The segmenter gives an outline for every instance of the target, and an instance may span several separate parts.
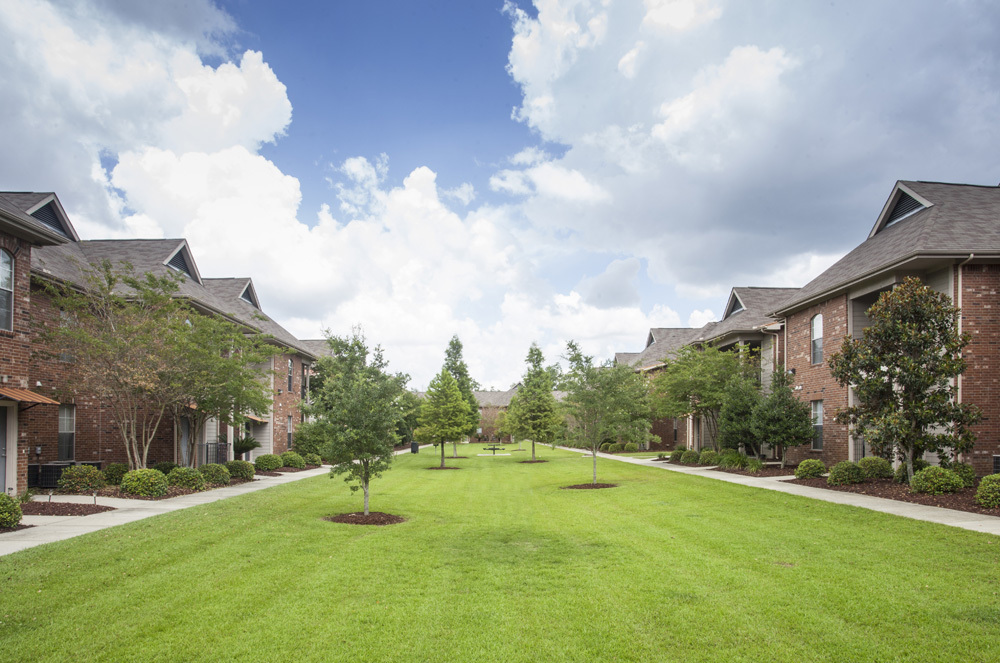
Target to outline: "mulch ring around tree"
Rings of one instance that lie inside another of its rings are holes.
[[[531,460],[517,461],[522,464],[544,463],[549,462],[548,460],[541,459],[537,459],[535,460]]]
[[[0,527],[0,534],[18,531],[34,527],[34,525],[19,524],[13,527]]]
[[[22,513],[26,515],[41,516],[84,516],[114,510],[114,507],[102,505],[59,502],[33,501],[21,505]]]
[[[446,466],[445,467],[437,466],[432,466],[434,467],[429,467],[425,469],[432,470],[455,470],[462,469],[462,468]]]
[[[610,488],[617,487],[619,484],[607,483],[587,483],[583,484],[565,486],[560,489],[579,489],[581,490]]]
[[[1000,517],[1000,508],[988,509],[979,506],[975,501],[975,495],[979,480],[977,479],[976,486],[951,494],[931,495],[910,492],[909,485],[895,483],[892,479],[872,479],[859,484],[837,485],[829,485],[825,477],[820,478],[796,479],[787,482],[811,487],[855,493],[925,505]]]
[[[468,459],[468,457],[464,456],[447,456],[446,459],[447,460],[464,459]]]
[[[366,517],[363,512],[356,512],[324,517],[323,520],[338,523],[342,523],[360,525],[369,525],[382,526],[401,523],[406,521],[405,518],[398,516],[381,512],[370,512]]]

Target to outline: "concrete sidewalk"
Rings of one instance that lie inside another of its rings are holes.
[[[99,497],[96,504],[115,507],[116,510],[85,516],[24,516],[21,522],[34,527],[0,535],[0,556],[47,543],[65,539],[154,516],[265,489],[303,479],[328,474],[329,466],[298,472],[284,473],[276,477],[261,476],[250,482],[162,500],[141,500]],[[94,497],[83,495],[51,495],[52,502],[94,503]],[[46,494],[35,496],[36,501],[47,501],[50,497]]]
[[[849,505],[904,517],[946,525],[1000,536],[1000,517],[911,503],[859,494],[805,486],[787,482],[795,477],[790,473],[788,477],[752,477],[704,468],[689,468],[656,461],[598,453],[599,458],[658,468],[681,473],[696,475],[727,482],[770,490],[841,504]],[[566,447],[559,447],[567,450],[590,455],[590,451]]]

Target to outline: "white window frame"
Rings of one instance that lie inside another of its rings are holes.
[[[58,412],[58,434],[59,440],[57,444],[58,454],[58,459],[62,461],[75,460],[75,405],[71,404],[60,404]],[[69,449],[69,454],[65,458],[63,452],[63,446],[61,443],[63,435],[71,435]]]
[[[811,408],[814,436],[813,434],[812,451],[823,451],[823,400],[811,401]]]
[[[813,316],[810,321],[810,361],[812,365],[823,364],[823,315],[820,313]],[[817,326],[818,328],[818,336],[817,333]]]
[[[10,252],[5,249],[0,249],[0,291],[9,292],[9,299],[7,310],[0,314],[9,314],[9,326],[5,324],[1,316],[0,318],[0,329],[7,331],[13,331],[14,306],[16,285],[15,281],[16,275],[16,259]],[[3,287],[3,283],[4,277],[9,278],[9,289]],[[9,260],[9,272],[3,264],[5,260]]]

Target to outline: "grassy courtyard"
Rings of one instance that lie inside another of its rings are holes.
[[[613,461],[599,462],[599,480],[620,483],[618,488],[590,491],[559,489],[589,479],[590,457],[542,448],[543,464],[518,464],[526,455],[475,457],[476,447],[461,447],[468,459],[449,461],[458,471],[427,471],[438,459],[432,452],[404,456],[373,489],[372,509],[406,516],[406,523],[382,528],[332,524],[321,517],[359,509],[362,500],[339,479],[313,478],[0,558],[0,661],[277,661],[994,661],[1000,657],[1000,538]]]

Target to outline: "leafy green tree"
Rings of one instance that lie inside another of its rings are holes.
[[[814,433],[811,414],[809,406],[795,397],[791,389],[789,377],[783,367],[778,366],[773,373],[770,393],[758,403],[752,414],[751,427],[753,436],[762,443],[766,443],[781,450],[781,466],[785,467],[786,451],[789,447],[805,445],[811,443]]]
[[[454,379],[461,395],[468,405],[467,421],[461,436],[470,436],[476,433],[479,426],[479,411],[478,402],[473,392],[479,388],[478,382],[471,378],[468,368],[463,358],[463,345],[456,334],[450,341],[446,353],[444,366]],[[459,438],[453,440],[453,455],[457,457],[457,445]]]
[[[401,402],[409,376],[400,373],[390,374],[380,346],[369,349],[362,332],[356,328],[350,337],[332,337],[328,339],[332,350],[332,356],[319,358],[317,369],[323,376],[322,387],[306,409],[327,432],[329,439],[325,454],[332,464],[330,478],[343,474],[352,491],[360,489],[364,492],[364,514],[369,515],[370,483],[391,466],[397,441],[397,425],[402,416]]]
[[[655,416],[676,419],[692,416],[704,420],[705,436],[710,439],[715,450],[720,451],[718,436],[718,415],[724,401],[727,382],[742,371],[751,372],[753,361],[748,353],[721,350],[713,346],[696,347],[684,346],[671,357],[664,358],[664,366],[651,381]]]
[[[171,408],[176,430],[180,429],[181,418],[189,419],[188,449],[184,452],[190,466],[194,466],[196,446],[209,419],[216,419],[220,425],[242,428],[248,414],[262,414],[267,412],[272,400],[270,384],[266,380],[268,374],[261,366],[281,350],[268,342],[268,336],[252,333],[223,319],[190,312],[182,324],[174,324],[170,334],[165,334],[163,342],[169,345],[176,354],[177,361],[172,372],[178,398]]]
[[[137,276],[129,263],[113,264],[106,260],[101,263],[82,267],[82,280],[76,287],[41,280],[54,305],[64,313],[61,323],[42,329],[41,338],[49,353],[67,354],[73,357],[71,380],[82,389],[94,394],[108,407],[112,423],[124,444],[130,469],[146,468],[148,451],[164,419],[184,396],[179,386],[176,344],[168,341],[191,312],[175,295],[182,277],[171,272],[162,277],[149,273]]]
[[[829,364],[833,375],[841,385],[854,387],[855,405],[837,413],[837,421],[851,425],[879,456],[894,454],[905,463],[908,479],[914,475],[913,460],[927,451],[962,453],[972,448],[976,437],[971,427],[981,419],[981,413],[975,405],[957,402],[957,382],[967,365],[961,353],[971,339],[958,331],[958,309],[952,306],[948,297],[925,286],[917,278],[907,278],[893,290],[883,293],[867,313],[870,323],[860,339],[845,338],[840,351],[830,359]]]
[[[626,365],[616,365],[610,362],[595,367],[592,357],[584,355],[573,340],[567,345],[567,357],[570,367],[563,380],[563,388],[568,392],[563,402],[567,417],[569,442],[575,446],[591,450],[593,460],[593,482],[597,483],[597,454],[602,441],[609,440],[642,443],[650,439],[651,412],[648,388],[645,378]]]
[[[415,440],[414,432],[418,425],[418,416],[422,401],[418,395],[412,391],[407,390],[400,398],[400,405],[402,416],[397,426],[397,433],[402,444],[409,444]]]
[[[521,386],[513,397],[505,415],[504,427],[519,438],[531,439],[532,460],[536,460],[535,442],[553,444],[560,430],[562,420],[553,393],[552,375],[543,364],[544,360],[543,354],[536,344],[532,344],[525,361],[527,368],[522,377]]]
[[[723,448],[739,449],[742,445],[751,455],[757,455],[760,450],[760,441],[753,430],[752,423],[753,413],[763,400],[757,380],[746,375],[738,373],[727,382],[724,392],[718,420],[718,433],[719,445]]]
[[[415,432],[416,439],[422,443],[441,445],[441,468],[445,467],[445,455],[444,446],[449,441],[454,441],[466,434],[469,417],[469,404],[462,396],[454,379],[446,367],[431,380],[425,398],[418,415],[418,427]]]

